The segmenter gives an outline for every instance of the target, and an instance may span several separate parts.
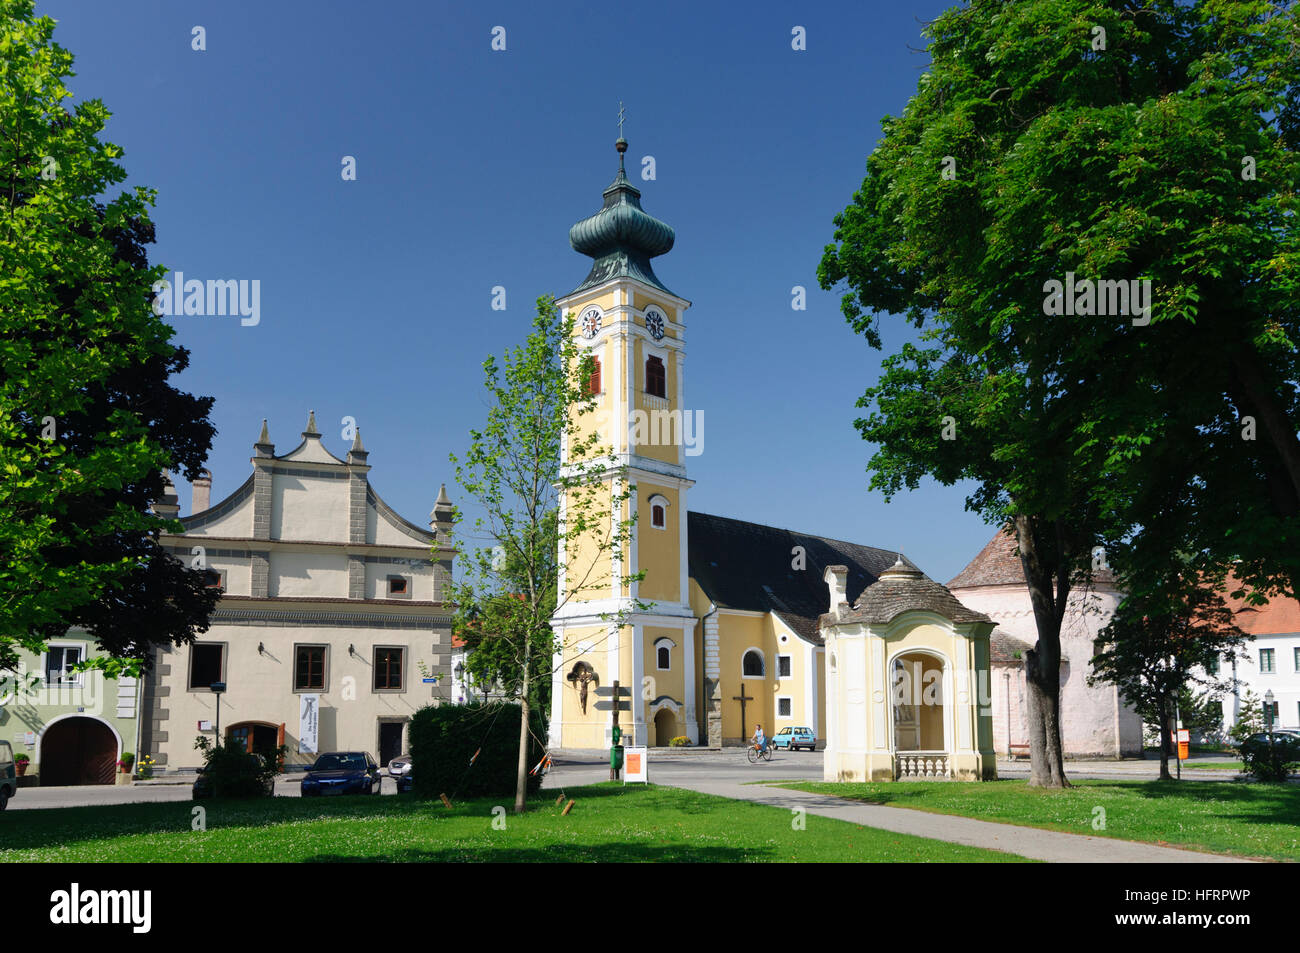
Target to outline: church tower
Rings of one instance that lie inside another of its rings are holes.
[[[620,136],[616,143],[620,165],[614,181],[603,192],[603,208],[570,228],[572,248],[594,260],[589,274],[577,288],[557,300],[557,306],[576,319],[575,337],[598,363],[591,385],[597,395],[595,412],[584,417],[584,427],[597,427],[634,489],[629,499],[637,515],[628,548],[600,568],[609,585],[562,599],[552,624],[561,641],[553,684],[550,744],[566,748],[600,748],[609,745],[610,712],[595,710],[595,688],[617,681],[631,690],[630,711],[619,716],[625,744],[666,746],[672,737],[685,736],[697,745],[695,617],[689,604],[687,544],[687,456],[698,454],[703,422],[684,403],[684,313],[691,303],[668,290],[655,274],[650,259],[666,254],[674,245],[673,228],[642,210],[639,191],[627,178],[623,164],[628,143]],[[600,615],[624,611],[625,625],[607,624]],[[562,566],[581,558],[579,553],[560,552]],[[611,475],[613,493],[627,490]],[[638,583],[626,578],[643,570],[646,576]]]

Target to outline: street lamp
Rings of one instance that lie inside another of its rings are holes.
[[[210,684],[210,691],[216,695],[216,718],[215,725],[216,743],[220,745],[220,703],[221,695],[226,691],[226,684],[223,682],[215,682]]]

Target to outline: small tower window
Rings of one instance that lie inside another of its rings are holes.
[[[600,394],[602,389],[601,366],[599,358],[593,358],[593,369],[588,381],[588,395],[596,395]]]
[[[646,377],[645,390],[648,395],[660,397],[666,397],[666,374],[663,360],[655,355],[647,358],[645,371]]]
[[[756,649],[752,649],[747,651],[743,657],[742,664],[742,675],[745,677],[762,677],[764,674],[764,667],[763,658],[760,652]]]
[[[656,664],[658,670],[663,671],[671,670],[671,650],[675,645],[669,638],[661,638],[655,641]]]
[[[663,496],[657,493],[649,499],[651,528],[662,529],[666,529],[666,512],[670,502]]]
[[[657,662],[659,670],[668,670],[670,667],[670,649],[666,646],[662,646],[657,651]]]

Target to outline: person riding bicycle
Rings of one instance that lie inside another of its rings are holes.
[[[756,729],[754,735],[750,740],[754,743],[754,748],[761,753],[766,751],[768,743],[762,728],[761,724],[756,724]]]

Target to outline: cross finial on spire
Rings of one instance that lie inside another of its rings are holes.
[[[620,175],[625,174],[624,161],[624,156],[629,145],[623,135],[623,124],[625,117],[625,110],[622,101],[619,102],[619,137],[616,141],[615,146],[619,154],[620,168]]]
[[[620,100],[619,107],[619,139],[623,138],[623,125],[625,118],[625,111],[623,102]]]

